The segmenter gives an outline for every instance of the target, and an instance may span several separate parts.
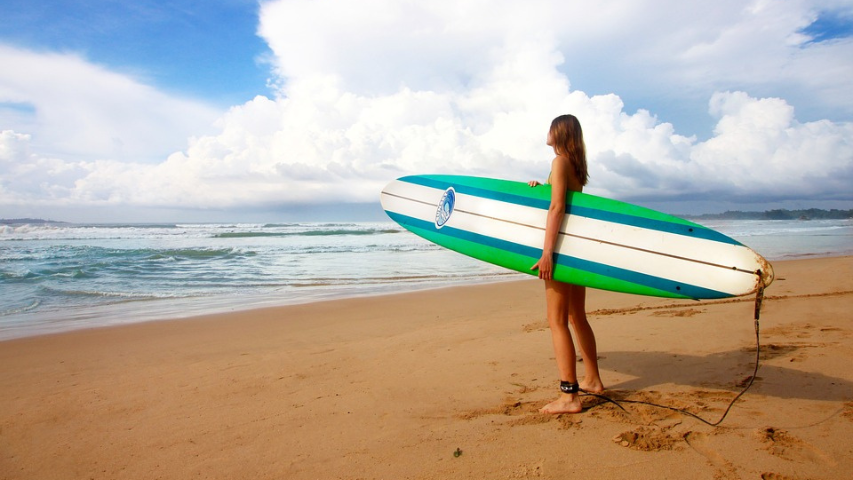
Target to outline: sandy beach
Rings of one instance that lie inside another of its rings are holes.
[[[761,317],[761,365],[754,385],[734,406],[723,423],[715,427],[673,410],[634,404],[617,405],[592,397],[584,398],[584,413],[549,417],[537,410],[558,394],[558,380],[545,318],[542,283],[530,280],[273,308],[179,320],[151,322],[0,342],[0,479],[508,479],[523,478],[742,479],[791,480],[848,478],[853,463],[853,256],[775,262],[776,282],[768,289]],[[678,301],[589,290],[587,306],[597,337],[603,378],[613,399],[646,401],[686,410],[715,423],[752,373],[755,355],[753,297],[724,301]]]

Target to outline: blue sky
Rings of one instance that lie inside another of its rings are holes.
[[[849,11],[825,11],[819,13],[814,22],[801,31],[812,38],[811,42],[825,42],[840,39],[848,38],[853,36],[853,17]]]
[[[0,29],[0,41],[33,50],[80,53],[90,61],[139,78],[166,91],[197,98],[225,107],[242,102],[258,94],[268,94],[267,80],[270,76],[267,45],[256,33],[258,22],[258,2],[254,0],[212,0],[205,2],[182,0],[136,0],[132,1],[100,0],[6,0],[3,25]]]
[[[552,153],[543,141],[551,117],[568,112],[577,114],[584,125],[591,169],[590,192],[678,213],[777,208],[853,208],[853,9],[849,1],[828,0],[687,2],[672,0],[604,0],[600,2],[441,0],[432,1],[366,0],[59,1],[6,0],[0,34],[0,200],[0,217],[38,216],[74,220],[271,220],[339,211],[375,213],[378,192],[387,181],[408,173],[444,172],[520,179],[546,177]],[[345,210],[327,207],[337,201],[349,205]]]

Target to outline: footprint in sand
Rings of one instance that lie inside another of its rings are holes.
[[[799,322],[770,328],[764,330],[764,334],[770,337],[782,337],[787,338],[810,339],[816,338],[821,339],[831,339],[833,340],[850,338],[851,332],[840,327],[834,326],[816,326],[806,322]]]
[[[649,427],[640,427],[633,431],[624,432],[614,437],[613,441],[621,446],[636,450],[647,451],[653,451],[672,450],[679,441],[668,432],[669,428],[656,426]]]
[[[771,343],[761,346],[761,361],[767,361],[779,358],[787,357],[789,362],[803,362],[809,358],[808,351],[825,347],[829,344],[819,343],[791,342],[793,343]],[[741,350],[754,355],[755,349],[755,345]]]
[[[813,446],[783,430],[770,427],[768,427],[757,432],[760,439],[765,445],[767,450],[773,455],[787,460],[805,463],[816,463],[824,465],[836,465],[835,461],[825,453]]]
[[[539,321],[522,326],[522,330],[526,333],[545,331],[549,329],[547,321]]]
[[[566,429],[577,427],[581,421],[575,422],[572,415],[552,415],[539,413],[539,409],[547,403],[547,401],[531,402],[523,402],[509,398],[501,405],[496,407],[473,410],[459,415],[459,418],[466,420],[473,420],[485,416],[497,416],[506,418],[505,424],[511,427],[530,425],[536,425],[553,422],[557,423],[561,429]]]
[[[770,472],[766,472],[761,474],[761,479],[764,480],[799,480],[794,478],[779,474]]]
[[[698,453],[704,456],[719,473],[714,478],[729,479],[740,479],[733,464],[728,461],[718,452],[709,445],[708,437],[705,433],[689,431],[683,437],[689,446]]]
[[[850,420],[853,420],[853,402],[845,402],[843,410],[842,417],[846,418]]]

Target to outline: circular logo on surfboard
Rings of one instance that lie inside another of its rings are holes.
[[[435,220],[435,226],[439,229],[445,225],[453,212],[455,204],[455,190],[451,186],[443,194],[437,208]]]

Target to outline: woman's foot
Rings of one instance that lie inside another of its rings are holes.
[[[603,393],[605,389],[603,384],[601,380],[599,379],[588,381],[586,379],[580,383],[580,388],[583,392],[594,393],[598,394]]]
[[[541,413],[549,414],[578,413],[582,411],[582,405],[579,396],[576,394],[562,394],[559,398],[540,409]]]

